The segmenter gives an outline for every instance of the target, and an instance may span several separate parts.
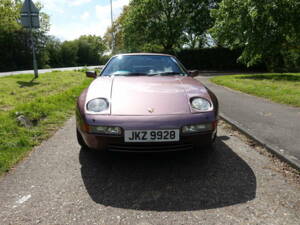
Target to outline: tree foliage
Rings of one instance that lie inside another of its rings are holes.
[[[212,16],[216,19],[215,24],[211,31],[213,35],[222,46],[233,49],[242,48],[243,50],[240,60],[249,66],[251,66],[261,61],[265,61],[270,70],[279,70],[284,67],[290,70],[299,69],[300,61],[300,2],[297,0],[223,0],[219,5],[218,9],[212,10]]]
[[[139,52],[143,51],[158,52],[177,52],[183,49],[193,49],[202,48],[210,43],[217,43],[217,46],[233,49],[242,53],[238,60],[250,67],[264,61],[270,70],[279,70],[300,71],[300,0],[158,0],[131,0],[128,6],[125,6],[122,13],[107,31],[103,38],[91,35],[81,37],[75,40],[62,42],[54,37],[46,35],[50,28],[49,15],[40,12],[41,28],[33,32],[34,40],[36,44],[38,62],[39,68],[87,65],[94,65],[105,62],[104,52],[112,46],[112,32],[114,37],[114,53],[125,52]],[[0,71],[23,69],[32,69],[32,56],[29,31],[21,27],[19,20],[21,6],[23,1],[19,0],[0,0]],[[38,3],[37,7],[41,9],[42,5]],[[211,34],[215,41],[211,40]]]
[[[62,60],[61,49],[61,41],[53,36],[49,36],[46,44],[45,50],[48,57],[47,63],[46,67],[54,67],[52,68],[63,67],[64,65],[64,64]]]
[[[184,44],[188,45],[191,49],[197,48],[201,48],[207,44],[207,32],[208,28],[212,27],[214,23],[213,19],[210,15],[211,9],[217,8],[217,3],[221,0],[201,0],[203,1],[195,0],[190,0],[188,1],[184,1],[186,12],[185,10],[186,20],[186,24],[184,30]]]
[[[53,37],[48,44],[48,54],[53,58],[55,54],[58,60],[52,60],[53,64],[49,63],[49,67],[71,66],[94,65],[99,65],[100,63],[104,63],[103,55],[106,49],[106,47],[101,37],[93,35],[83,35],[77,39],[70,41],[65,41],[61,43]]]
[[[41,28],[33,30],[33,38],[35,43],[38,63],[39,68],[60,67],[67,66],[90,65],[96,65],[101,63],[102,56],[105,50],[105,45],[101,38],[93,35],[86,36],[82,36],[78,39],[73,41],[66,41],[62,43],[54,37],[47,35],[47,33],[50,29],[50,20],[49,16],[41,11],[40,14],[40,22]],[[20,10],[24,1],[18,0],[0,0],[0,7],[0,71],[32,69],[32,53],[29,30],[23,28],[20,24]],[[42,6],[39,2],[35,5],[41,10]]]
[[[18,12],[20,8],[20,4],[18,2],[14,2],[10,0],[2,0],[0,3],[0,49],[1,47],[0,56],[0,71],[5,69],[7,67],[11,68],[15,68],[16,64],[15,59],[22,59],[24,54],[28,51],[25,44],[19,42],[19,40],[24,38],[24,35],[19,32],[21,27],[17,21],[18,19]],[[20,51],[16,58],[15,49],[19,49],[17,50]]]
[[[114,32],[116,41],[116,50],[133,52],[134,51],[160,51],[171,52],[175,49],[181,48],[185,44],[196,47],[197,43],[201,45],[204,43],[203,40],[206,36],[204,35],[207,29],[212,26],[213,22],[209,12],[210,9],[216,6],[217,0],[138,0],[132,0],[128,7],[124,8],[123,12],[119,18],[115,22],[113,27],[108,30],[105,36],[105,40],[111,40],[111,32]]]
[[[114,52],[112,53],[118,53],[124,51],[125,51],[126,47],[124,46],[124,42],[123,27],[124,19],[128,11],[128,6],[124,6],[123,10],[119,17],[113,22],[113,26],[108,28],[105,34],[104,35],[103,40],[107,48],[111,49],[113,44],[114,44]],[[114,43],[112,43],[112,34],[114,37]]]
[[[106,47],[101,37],[93,35],[85,35],[83,36],[82,36],[76,41],[78,45],[78,53],[77,51],[78,63],[80,65],[98,65],[100,62],[105,50],[106,50]]]
[[[11,0],[1,0],[0,3],[0,65],[0,71],[14,70],[19,69],[28,69],[32,67],[32,54],[29,30],[23,28],[20,24],[20,10],[22,5],[22,1],[18,0],[15,1]],[[40,14],[41,27],[39,30],[35,30],[33,33],[34,42],[36,43],[37,56],[40,66],[45,65],[45,61],[47,58],[44,53],[44,50],[47,37],[46,34],[49,30],[50,25],[49,20],[49,16],[44,13]],[[39,4],[36,6],[41,9],[43,7]]]
[[[184,0],[176,0],[172,1],[168,0],[133,0],[131,3],[132,5],[129,10],[124,22],[124,40],[126,45],[134,47],[137,45],[143,45],[147,48],[147,44],[156,45],[160,45],[167,51],[172,50],[174,46],[178,43],[182,34],[184,27]],[[132,45],[133,42],[135,45]]]

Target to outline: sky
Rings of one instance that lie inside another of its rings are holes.
[[[41,11],[46,13],[50,16],[50,20],[51,28],[49,34],[55,36],[61,40],[73,40],[77,38],[82,35],[92,34],[93,35],[103,36],[107,29],[111,25],[110,4],[110,0],[37,0],[42,3],[44,7]],[[113,0],[113,18],[116,19],[120,14],[124,5],[128,5],[129,0]],[[36,0],[32,2],[37,2]]]

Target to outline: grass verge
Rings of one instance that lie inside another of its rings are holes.
[[[300,73],[289,73],[279,74],[272,73],[268,74],[264,74],[242,75],[232,75],[220,76],[209,79],[216,84],[224,86],[250,94],[268,99],[278,103],[281,103],[293,106],[300,107]]]
[[[80,72],[75,72],[54,72],[42,74],[37,80],[31,81],[33,75],[21,75],[5,77],[0,78],[0,143],[0,175],[7,171],[20,160],[34,147],[50,136],[68,118],[74,113],[75,103],[77,97],[83,89],[87,87],[91,80],[85,78],[84,74]],[[25,116],[33,125],[29,127],[25,127],[20,124],[17,119],[21,115]]]

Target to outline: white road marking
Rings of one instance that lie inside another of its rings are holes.
[[[22,204],[27,201],[31,198],[31,194],[24,196],[16,201],[16,203],[19,205],[14,205],[13,208],[16,208],[17,206]]]

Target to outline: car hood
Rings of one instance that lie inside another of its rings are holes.
[[[205,87],[201,83],[190,77],[174,76],[136,76],[132,77],[118,76],[113,77],[100,77],[93,81],[88,90],[86,102],[95,98],[106,98],[110,103],[109,110],[100,114],[125,115],[161,115],[184,114],[193,112],[190,106],[190,98],[198,96],[210,100],[210,98]]]

